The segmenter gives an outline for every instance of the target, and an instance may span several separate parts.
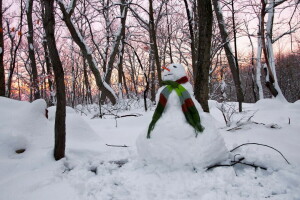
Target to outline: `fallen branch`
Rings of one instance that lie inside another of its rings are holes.
[[[289,162],[281,152],[273,147],[272,147],[268,145],[256,143],[246,143],[242,144],[238,146],[231,150],[229,151],[232,152],[241,147],[247,145],[255,145],[264,146],[272,149],[278,152],[285,160],[289,165],[290,163]]]
[[[131,146],[123,145],[114,145],[106,144],[106,146],[113,147],[129,147]]]
[[[231,164],[219,164],[210,166],[205,170],[209,170],[217,167],[232,167],[236,165],[236,164],[240,164],[250,166],[256,168],[254,169],[260,168],[264,170],[266,170],[268,169],[262,166],[260,166],[253,164],[244,162],[240,162],[242,161],[246,158],[243,157],[238,160],[236,161],[231,161]]]
[[[237,161],[230,161],[233,163],[229,164],[218,164],[210,166],[205,170],[209,170],[217,167],[231,167],[243,160],[246,158],[243,157],[241,158]]]

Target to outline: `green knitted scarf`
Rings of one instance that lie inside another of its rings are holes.
[[[168,98],[172,91],[175,90],[180,100],[181,104],[182,110],[188,123],[193,127],[194,127],[196,136],[196,138],[199,132],[203,132],[204,128],[201,124],[200,118],[199,114],[189,93],[180,83],[182,82],[178,81],[163,81],[162,84],[167,86],[162,90],[160,94],[159,101],[154,113],[148,129],[147,138],[150,138],[151,131],[154,129],[156,123],[160,118],[161,117],[167,103]]]

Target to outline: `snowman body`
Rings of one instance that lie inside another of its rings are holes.
[[[165,166],[169,168],[180,168],[185,167],[204,168],[223,161],[228,158],[228,151],[222,138],[215,127],[213,118],[209,114],[204,113],[200,105],[194,98],[192,85],[188,82],[181,84],[190,94],[193,101],[199,113],[201,120],[201,124],[204,126],[205,130],[196,137],[196,133],[194,128],[187,121],[182,110],[180,100],[174,89],[169,96],[163,114],[157,122],[151,134],[151,139],[146,139],[147,131],[140,134],[137,140],[137,148],[140,158],[149,164],[156,164]],[[162,72],[162,77],[164,81],[168,80],[175,81],[185,76],[186,76],[184,68],[181,64],[171,64]],[[156,100],[158,102],[161,91],[167,86],[163,86],[157,91]]]

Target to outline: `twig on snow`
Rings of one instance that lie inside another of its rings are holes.
[[[255,143],[246,143],[242,144],[238,146],[231,150],[229,151],[232,152],[241,147],[247,145],[255,145],[264,146],[272,149],[278,152],[285,160],[288,164],[290,164],[289,162],[281,152],[275,148],[271,146],[263,144]]]
[[[131,146],[123,145],[114,145],[106,144],[106,146],[113,147],[129,147]]]

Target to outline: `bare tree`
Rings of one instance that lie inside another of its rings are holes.
[[[153,52],[155,62],[156,66],[158,79],[159,83],[160,86],[161,84],[162,79],[161,76],[161,68],[159,56],[157,44],[156,37],[156,30],[154,18],[153,4],[152,0],[149,0],[149,27],[150,41],[152,45],[151,45]]]
[[[265,0],[261,0],[261,6],[262,4],[261,10],[260,23],[260,29],[261,33],[260,34],[263,52],[266,64],[266,67],[264,67],[266,78],[266,85],[269,90],[274,97],[278,97],[283,100],[286,101],[278,84],[275,67],[275,58],[273,50],[273,24],[274,20],[275,8],[276,7],[285,2],[287,0],[274,1],[276,0],[270,0],[269,5],[267,8],[267,3]],[[265,29],[265,22],[264,18],[267,13],[268,13],[268,20]]]
[[[229,65],[232,75],[235,86],[236,92],[236,96],[239,103],[239,112],[243,111],[242,110],[242,103],[244,100],[244,98],[239,75],[239,69],[236,56],[234,55],[231,47],[228,33],[226,29],[225,23],[220,5],[219,1],[217,0],[213,0],[213,4],[217,19],[220,32],[226,55]]]
[[[40,97],[39,85],[38,80],[38,75],[35,56],[34,50],[34,46],[33,35],[34,34],[33,27],[32,13],[33,5],[33,0],[27,0],[26,4],[26,12],[28,27],[28,32],[27,36],[28,44],[28,48],[29,54],[30,64],[32,72],[32,86],[34,95],[34,99],[39,99]]]
[[[104,94],[104,96],[107,96],[112,103],[113,104],[117,103],[116,102],[116,96],[113,91],[107,83],[102,80],[99,70],[97,68],[96,62],[93,57],[92,53],[88,47],[83,39],[83,38],[79,31],[75,28],[74,24],[71,19],[71,17],[74,11],[76,4],[76,0],[72,1],[71,1],[69,6],[67,7],[70,9],[67,9],[63,2],[59,1],[58,2],[58,3],[63,14],[63,19],[67,26],[74,42],[79,46],[81,50],[83,55],[87,61],[91,70],[93,73],[95,77],[97,86]]]

